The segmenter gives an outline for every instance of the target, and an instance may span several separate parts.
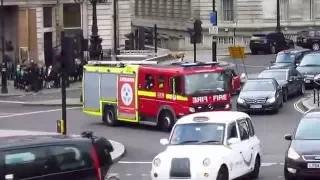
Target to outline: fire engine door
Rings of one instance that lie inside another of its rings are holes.
[[[136,109],[137,111],[136,104],[136,84],[136,79],[135,75],[119,74],[118,81],[118,120],[127,121],[131,121],[135,122],[137,121],[136,116]]]

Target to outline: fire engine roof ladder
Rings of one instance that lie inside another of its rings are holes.
[[[126,61],[125,60],[121,61],[89,61],[88,64],[91,65],[118,65],[123,64],[123,65],[127,64],[146,65],[170,65],[175,63],[179,63],[183,62],[183,59],[185,55],[185,53],[174,53],[172,54],[168,54],[156,57],[152,57],[147,59],[140,60],[136,60]]]

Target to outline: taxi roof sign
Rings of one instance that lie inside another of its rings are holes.
[[[209,118],[205,116],[196,116],[198,117],[195,117],[194,116],[193,121],[198,122],[210,121],[209,120]]]

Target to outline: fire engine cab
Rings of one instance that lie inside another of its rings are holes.
[[[170,131],[177,119],[185,115],[197,112],[214,111],[227,111],[231,109],[231,94],[232,88],[228,84],[228,75],[225,68],[214,62],[208,63],[203,62],[191,63],[183,62],[184,54],[166,54],[166,55],[155,57],[148,57],[142,60],[120,61],[101,61],[91,62],[84,66],[83,87],[82,97],[83,101],[83,112],[91,115],[102,116],[102,120],[109,126],[113,126],[117,125],[121,122],[127,122],[138,123],[157,126],[164,131]],[[240,77],[237,77],[234,81],[240,84]]]

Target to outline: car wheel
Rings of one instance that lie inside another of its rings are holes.
[[[319,51],[320,47],[318,43],[313,43],[312,46],[312,50],[317,51]]]
[[[285,103],[288,99],[288,90],[285,89],[283,92],[283,100]]]
[[[103,122],[107,125],[110,126],[114,126],[118,125],[118,121],[113,107],[108,107],[108,106],[104,108],[103,118]]]
[[[284,166],[284,179],[287,180],[296,180],[299,178],[292,177],[287,170],[287,168],[288,167]]]
[[[251,179],[256,179],[260,176],[259,175],[261,164],[260,158],[261,157],[257,156],[255,162],[254,168],[252,172],[251,172],[249,176],[250,176]]]
[[[158,119],[158,126],[160,129],[161,130],[166,132],[170,132],[174,124],[174,117],[170,111],[164,110],[166,111],[161,112]]]
[[[228,169],[227,168],[222,166],[219,171],[217,176],[217,180],[229,180],[229,179]]]
[[[270,48],[270,53],[272,54],[276,54],[276,49],[274,45],[271,45]]]
[[[304,83],[302,83],[299,94],[302,95],[305,93],[305,87]]]
[[[253,55],[257,55],[258,53],[258,51],[252,50],[251,51],[252,56]]]

